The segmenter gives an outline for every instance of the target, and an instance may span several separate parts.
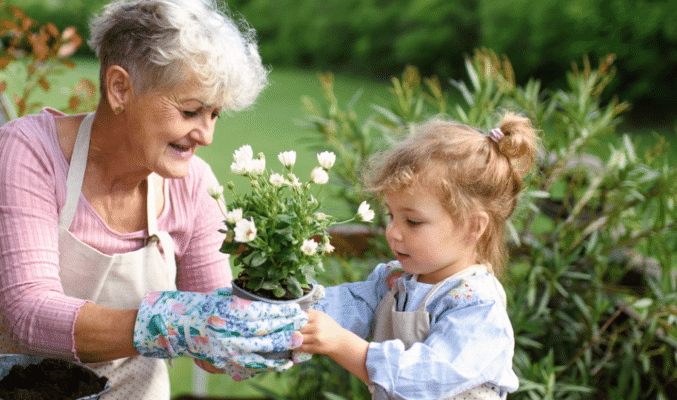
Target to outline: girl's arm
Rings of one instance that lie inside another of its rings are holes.
[[[368,385],[370,382],[366,367],[367,354],[369,343],[355,334],[343,328],[330,317],[328,315],[316,310],[311,309],[308,313],[308,323],[300,331],[303,335],[303,345],[296,350],[304,351],[315,354],[323,354],[327,355],[342,366],[348,371],[360,379]]]

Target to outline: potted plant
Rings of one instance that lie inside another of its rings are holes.
[[[309,181],[303,182],[292,172],[297,157],[294,151],[281,152],[278,157],[283,169],[281,173],[266,170],[266,158],[262,152],[255,159],[251,146],[245,145],[234,152],[231,172],[250,179],[251,189],[248,193],[237,193],[231,181],[226,186],[233,198],[225,202],[223,187],[211,188],[210,193],[217,201],[225,218],[222,232],[226,234],[221,251],[232,255],[231,263],[239,272],[233,283],[233,292],[240,297],[271,302],[303,301],[311,296],[316,275],[322,270],[322,256],[334,251],[327,228],[333,225],[356,221],[371,221],[375,215],[366,201],[362,203],[354,217],[340,222],[333,217],[321,211],[321,203],[317,197],[328,180],[328,172],[337,158],[334,153],[324,152],[317,155],[319,166],[313,169]]]

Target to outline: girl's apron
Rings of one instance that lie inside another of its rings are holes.
[[[89,148],[89,142],[94,113],[85,117],[79,129],[68,173],[66,201],[59,215],[59,261],[61,282],[66,295],[87,300],[106,307],[121,309],[138,309],[145,292],[156,290],[176,290],[176,267],[173,241],[167,232],[158,232],[154,185],[162,185],[162,178],[152,173],[147,179],[147,192],[148,236],[144,247],[136,251],[109,256],[80,241],[68,231],[73,219],[80,197]],[[101,398],[107,400],[166,400],[170,399],[169,380],[166,364],[164,360],[135,356],[106,362],[87,365],[101,375],[108,377],[112,390]],[[159,242],[162,246],[164,258],[158,247]]]
[[[468,268],[437,283],[428,293],[416,311],[411,312],[397,311],[397,301],[396,296],[399,289],[397,282],[378,304],[375,314],[376,320],[373,335],[373,341],[380,342],[396,339],[402,340],[407,350],[416,342],[424,342],[428,335],[430,328],[430,315],[426,310],[427,302],[447,281],[487,272],[486,266],[476,265]],[[461,399],[476,400],[483,400],[487,399],[496,400],[500,399],[499,395],[487,385],[480,385],[456,396],[447,398],[445,400]]]

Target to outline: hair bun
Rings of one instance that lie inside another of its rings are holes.
[[[538,140],[536,133],[529,118],[524,117],[512,112],[506,112],[504,115],[500,124],[500,131],[503,136],[497,141],[499,150],[503,154],[509,159],[514,170],[520,177],[524,177],[532,168],[536,159]]]

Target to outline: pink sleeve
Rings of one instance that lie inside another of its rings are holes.
[[[194,157],[191,161],[191,179],[187,180],[188,188],[188,195],[181,200],[188,203],[186,208],[192,212],[192,231],[177,266],[177,285],[179,290],[201,292],[208,292],[217,288],[231,286],[232,274],[230,267],[228,255],[219,251],[225,235],[219,232],[223,225],[223,217],[216,202],[208,193],[207,189],[219,184],[211,169],[205,162],[198,157]]]
[[[74,347],[73,332],[77,312],[86,301],[64,295],[59,276],[58,251],[57,205],[58,181],[63,178],[56,161],[54,150],[50,145],[48,129],[53,129],[53,120],[45,116],[39,117],[31,116],[32,121],[20,120],[7,124],[0,132],[0,305],[2,328],[10,337],[12,345],[22,353],[63,358],[71,360],[77,359]]]

